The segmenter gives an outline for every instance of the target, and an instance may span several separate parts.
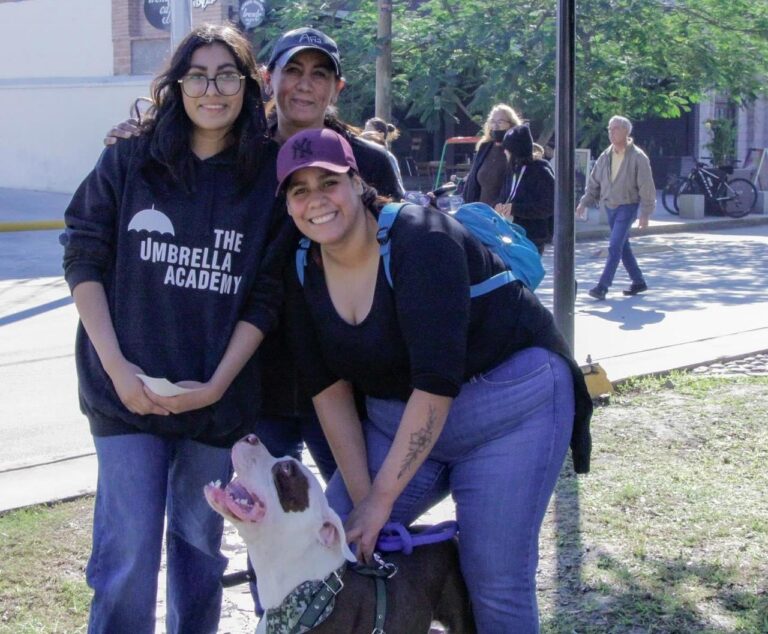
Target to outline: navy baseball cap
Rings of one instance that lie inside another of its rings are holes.
[[[304,50],[313,49],[318,50],[327,55],[332,62],[337,76],[342,77],[340,55],[336,42],[324,33],[316,29],[308,27],[302,27],[285,33],[279,38],[274,47],[267,66],[268,70],[272,71],[276,65],[282,66],[286,63],[296,54]]]
[[[359,172],[352,148],[345,138],[333,130],[326,128],[304,130],[290,137],[280,148],[277,159],[277,177],[279,182],[277,192],[279,194],[292,174],[298,170],[307,167],[319,167],[337,173],[345,173],[352,169]]]

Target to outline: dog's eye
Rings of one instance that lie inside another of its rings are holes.
[[[300,512],[309,507],[309,483],[307,477],[293,460],[284,460],[273,465],[272,472],[278,498],[284,511],[289,512]]]

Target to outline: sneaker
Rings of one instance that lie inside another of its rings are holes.
[[[599,300],[605,300],[607,292],[607,290],[599,286],[595,286],[595,287],[589,290],[588,293],[592,298]]]
[[[648,290],[647,284],[643,281],[644,282],[634,283],[634,282],[627,288],[622,291],[624,296],[633,296]]]

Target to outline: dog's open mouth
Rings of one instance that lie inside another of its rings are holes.
[[[235,478],[228,484],[222,488],[219,483],[211,483],[205,487],[205,495],[211,503],[221,511],[226,512],[241,521],[252,522],[257,522],[264,518],[266,508],[264,503],[256,494],[249,490],[239,479]]]

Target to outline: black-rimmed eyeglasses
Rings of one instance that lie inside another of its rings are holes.
[[[215,77],[211,78],[201,74],[189,74],[177,80],[181,87],[185,95],[191,98],[198,98],[203,96],[207,92],[210,82],[214,82],[216,89],[221,96],[234,96],[239,92],[245,75],[231,73],[219,73]]]

